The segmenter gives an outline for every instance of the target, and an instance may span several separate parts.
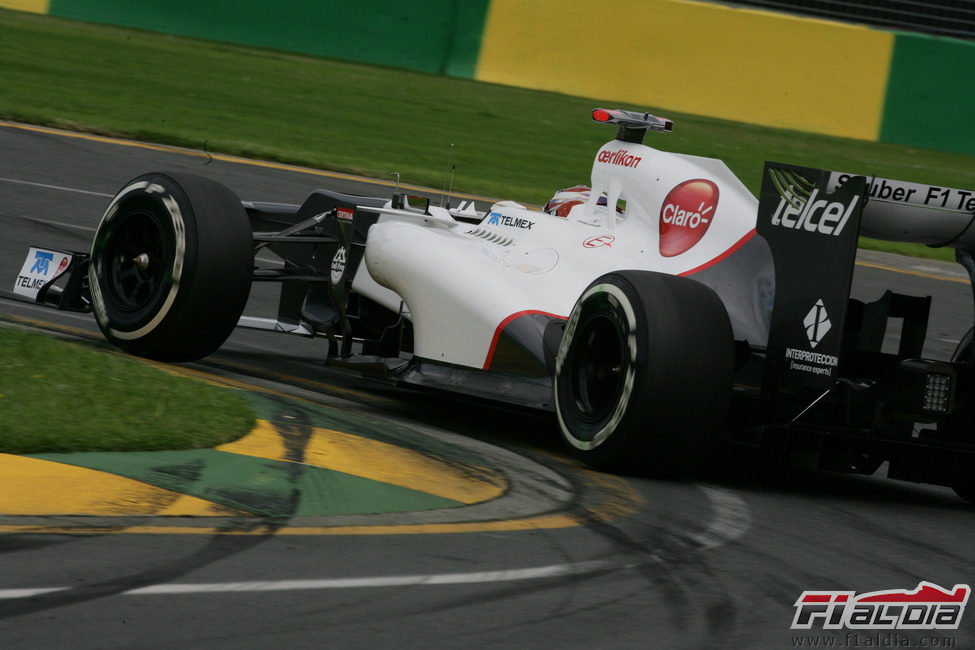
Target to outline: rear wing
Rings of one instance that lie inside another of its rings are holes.
[[[854,367],[867,358],[873,368],[921,357],[931,298],[916,298],[889,292],[877,302],[866,304],[849,299],[858,235],[956,248],[956,257],[975,281],[975,192],[768,162],[765,167],[758,211],[757,232],[769,242],[775,264],[776,291],[763,375],[763,394],[772,404],[782,391],[823,393],[834,389],[842,375],[861,372]],[[890,318],[904,318],[900,349],[885,362],[881,353],[882,336]]]
[[[975,190],[966,190],[873,177],[867,178],[860,234],[879,239],[920,243],[935,247],[951,247],[975,252]],[[846,183],[853,175],[840,172],[829,172],[826,190],[832,192]]]

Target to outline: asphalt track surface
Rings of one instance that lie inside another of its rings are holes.
[[[795,601],[803,590],[914,589],[922,579],[948,588],[974,579],[975,510],[947,489],[896,482],[878,477],[840,476],[772,468],[750,458],[718,458],[693,478],[676,482],[591,473],[563,455],[550,419],[352,380],[321,366],[320,342],[239,330],[216,355],[186,368],[302,403],[407,429],[437,449],[462,449],[504,476],[505,491],[479,504],[427,511],[311,517],[231,516],[33,516],[0,514],[0,643],[5,647],[553,647],[790,647],[833,639],[837,647],[975,647],[975,620],[968,615],[957,630],[886,633],[790,631]],[[385,196],[391,187],[320,172],[0,124],[0,276],[12,284],[30,244],[85,251],[109,197],[131,177],[150,170],[182,170],[209,176],[230,185],[243,199],[297,202],[317,186]],[[885,288],[935,297],[927,355],[947,357],[972,319],[970,289],[963,273],[951,265],[864,253],[857,264],[854,296],[875,299]],[[91,318],[0,300],[0,318],[72,334],[97,346],[98,334]],[[273,314],[273,296],[254,292],[247,314]],[[5,489],[31,490],[29,482]]]

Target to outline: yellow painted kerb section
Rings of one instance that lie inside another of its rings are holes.
[[[871,140],[878,138],[894,38],[893,34],[858,26],[681,0],[607,0],[599,3],[580,0],[491,0],[476,75],[477,80],[566,93],[751,123]]]
[[[509,486],[503,474],[495,470],[456,462],[396,445],[333,430],[315,427],[304,451],[304,463],[422,492],[469,504],[484,502],[500,497]],[[272,423],[259,419],[254,429],[245,438],[217,447],[219,451],[279,460],[287,456],[281,436]]]
[[[98,471],[30,457],[0,453],[0,514],[44,516],[57,515],[122,516],[143,515],[170,516],[240,516],[248,514],[200,499],[159,488],[134,480]]]
[[[50,0],[0,0],[0,8],[42,14],[48,14],[50,6]]]

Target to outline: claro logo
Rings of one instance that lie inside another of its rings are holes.
[[[713,221],[719,198],[719,190],[716,184],[707,179],[693,179],[681,183],[672,189],[664,200],[659,219],[660,240],[659,245],[661,256],[670,257],[684,253],[701,240]]]
[[[611,164],[629,168],[636,168],[642,160],[641,157],[632,155],[625,149],[615,151],[603,150],[597,156],[598,162]]]
[[[817,232],[828,235],[839,236],[857,205],[860,197],[854,197],[847,206],[838,201],[829,201],[825,199],[818,199],[819,188],[813,190],[808,199],[804,201],[788,201],[784,198],[781,199],[772,218],[771,225],[811,232]]]

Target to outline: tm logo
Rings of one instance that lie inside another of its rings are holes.
[[[811,348],[814,349],[831,329],[831,324],[822,299],[819,299],[805,317],[803,322]]]
[[[41,251],[37,251],[36,254],[34,263],[29,272],[32,274],[37,273],[47,276],[50,272],[50,264],[53,260],[53,253]]]

